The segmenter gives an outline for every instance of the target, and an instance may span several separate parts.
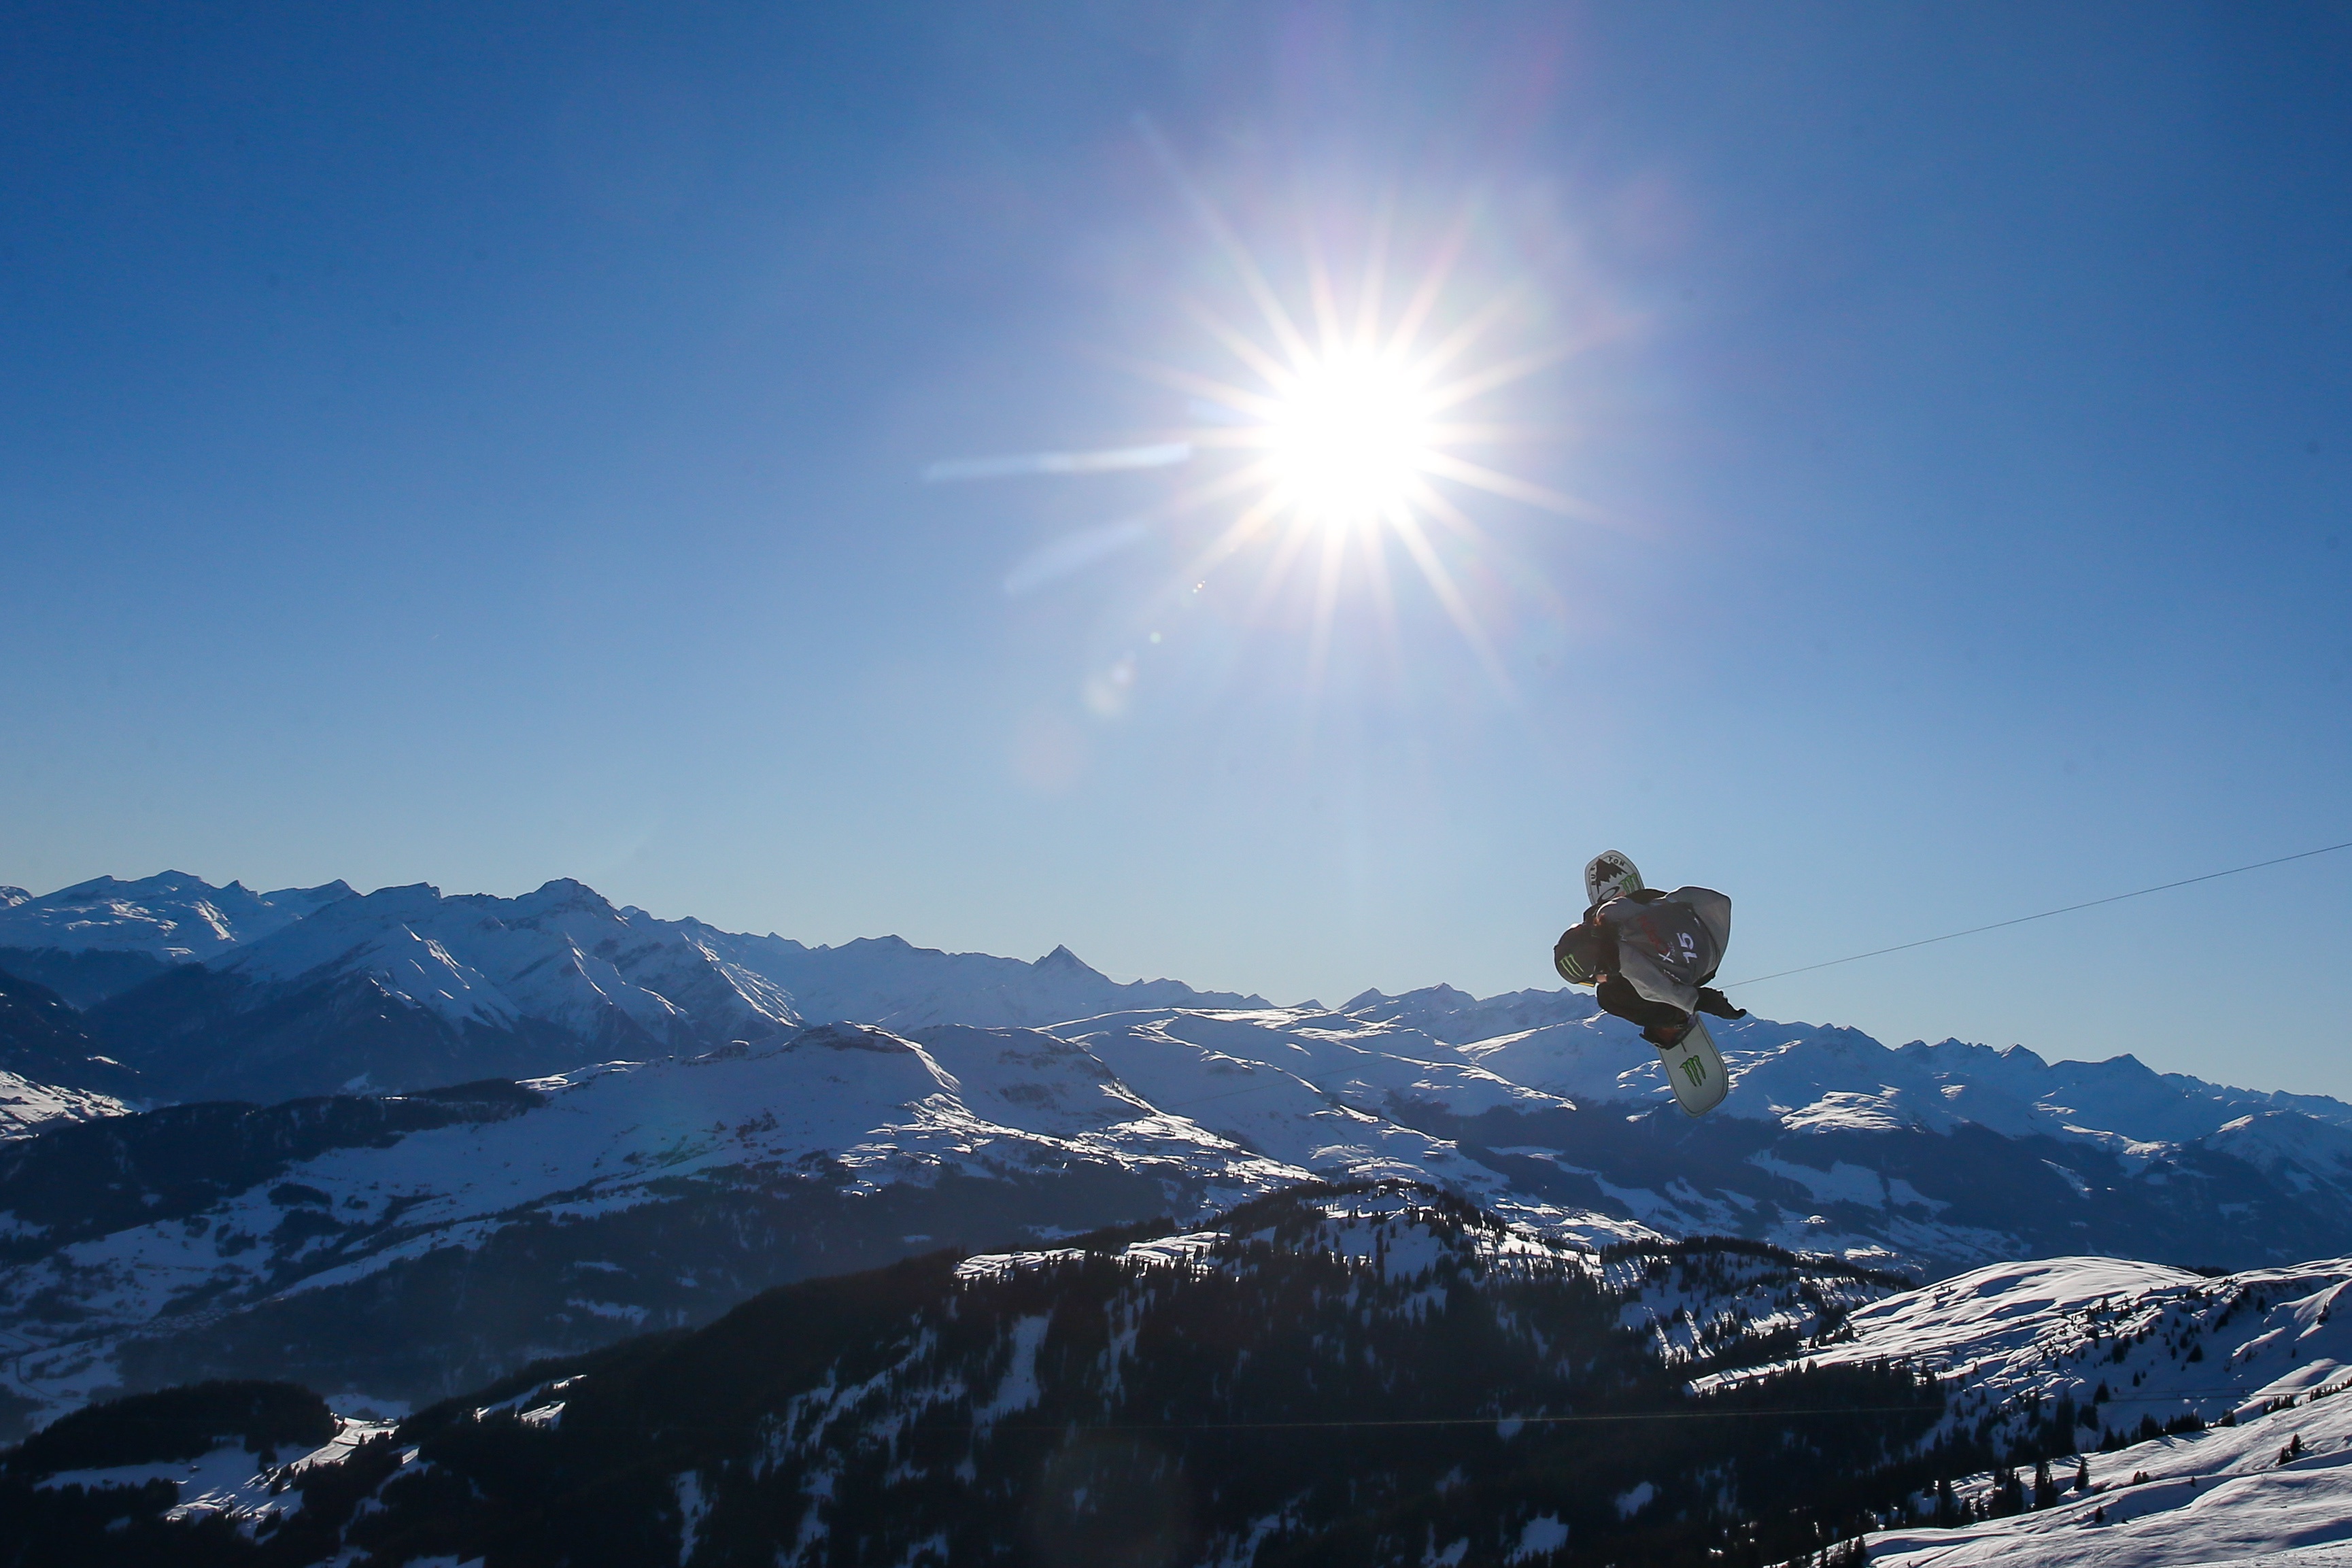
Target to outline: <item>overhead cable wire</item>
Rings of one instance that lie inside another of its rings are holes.
[[[1464,1427],[1517,1424],[1520,1426],[1780,1417],[1783,1418],[1924,1414],[1927,1408],[1918,1405],[1732,1409],[1697,1409],[1524,1415],[1503,1415],[1449,1417],[1375,1417],[1277,1421],[1099,1423],[1082,1422],[1029,1422],[918,1423],[914,1429],[927,1431],[1058,1431],[1071,1428],[1107,1432],[1254,1431],[1358,1428]],[[2240,1393],[2227,1388],[2176,1391],[2168,1394],[2113,1395],[2099,1404],[2173,1404]]]
[[[1695,1409],[1525,1415],[1504,1415],[1444,1417],[1374,1417],[1313,1420],[1200,1422],[978,1421],[933,1423],[918,1420],[906,1430],[931,1435],[954,1432],[1227,1432],[1376,1428],[1522,1426],[1756,1418],[1839,1417],[1869,1415],[1916,1415],[1929,1413],[1927,1405],[1862,1405],[1786,1408]],[[2116,1394],[2081,1408],[2095,1410],[2099,1405],[2164,1405],[2235,1394],[2247,1401],[2242,1390],[2208,1388],[2141,1394]],[[682,1430],[734,1430],[719,1423],[664,1423],[665,1427]],[[1753,1384],[1730,1384],[1737,1390]]]
[[[1832,967],[2132,899],[2351,848],[2351,840],[2270,859],[1955,931],[1759,976],[1722,984],[1727,989]]]

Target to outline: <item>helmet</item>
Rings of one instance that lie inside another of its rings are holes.
[[[1596,923],[1588,921],[1571,928],[1561,936],[1555,947],[1555,966],[1560,975],[1571,984],[1587,985],[1595,984],[1603,969],[1604,934]]]

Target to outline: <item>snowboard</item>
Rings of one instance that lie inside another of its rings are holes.
[[[1703,1116],[1720,1103],[1727,1092],[1728,1079],[1725,1063],[1702,1018],[1695,1016],[1690,1029],[1675,1047],[1658,1047],[1666,1077],[1681,1110],[1692,1117]]]
[[[1644,885],[1635,866],[1622,851],[1605,850],[1591,859],[1583,871],[1589,907],[1598,905],[1614,898],[1643,889]]]

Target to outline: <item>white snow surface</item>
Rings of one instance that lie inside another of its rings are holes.
[[[1326,1253],[1377,1270],[1382,1279],[1408,1283],[1422,1279],[1446,1259],[1483,1274],[1521,1268],[1573,1270],[1600,1277],[1624,1296],[1632,1322],[1648,1321],[1650,1289],[1637,1270],[1605,1274],[1591,1250],[1518,1223],[1468,1227],[1433,1222],[1428,1194],[1406,1185],[1388,1184],[1308,1199],[1305,1206],[1320,1216],[1306,1234],[1287,1237],[1283,1244],[1291,1251]],[[1212,1257],[1225,1242],[1273,1240],[1275,1233],[1214,1228],[1126,1244],[1116,1255],[1129,1264],[1192,1270],[1234,1272],[1255,1267],[1244,1258]],[[975,1255],[958,1265],[959,1279],[999,1279],[1016,1272],[1076,1260],[1086,1255],[1076,1248],[1047,1248],[1023,1252]]]
[[[132,1108],[119,1099],[98,1092],[42,1083],[12,1072],[0,1070],[0,1142],[25,1136],[46,1126],[129,1113]]]
[[[2087,1458],[2091,1490],[2065,1492],[2056,1507],[1950,1529],[1901,1528],[1870,1532],[1869,1561],[1882,1568],[1960,1568],[1985,1563],[2032,1568],[2338,1568],[2352,1563],[2352,1400],[2331,1396],[2222,1428],[2163,1437]],[[2072,1464],[2052,1467],[2062,1481],[2072,1474]]]
[[[1204,1209],[1307,1179],[1412,1179],[1444,1186],[1549,1235],[1583,1244],[1705,1232],[1756,1233],[1751,1202],[1673,1180],[1655,1187],[1622,1185],[1551,1145],[1499,1150],[1591,1181],[1618,1212],[1545,1200],[1413,1121],[1417,1106],[1465,1115],[1664,1106],[1654,1052],[1578,992],[1526,992],[1481,1000],[1440,986],[1397,998],[1367,992],[1347,1009],[1156,1005],[1076,1017],[1041,1030],[942,1024],[905,1033],[841,1025],[794,1037],[784,988],[740,966],[706,929],[617,910],[578,883],[555,882],[520,900],[447,899],[424,887],[350,898],[231,952],[223,967],[278,981],[356,967],[458,1016],[593,1018],[604,1008],[647,1022],[621,1058],[537,1081],[548,1103],[505,1121],[450,1127],[306,1160],[201,1216],[135,1226],[0,1272],[0,1365],[42,1401],[73,1403],[112,1373],[105,1345],[151,1321],[173,1298],[208,1287],[242,1301],[277,1269],[288,1291],[359,1276],[439,1247],[466,1245],[520,1215],[588,1215],[651,1201],[656,1180],[744,1167],[837,1167],[862,1192],[943,1172],[1024,1173],[1089,1162],[1172,1178],[1200,1178]],[[1738,1084],[1720,1116],[1775,1120],[1792,1131],[1955,1123],[1955,1104],[2147,1161],[2169,1147],[2142,1134],[2194,1135],[2301,1180],[2352,1169],[2352,1131],[2269,1098],[2152,1074],[2132,1061],[2046,1064],[2030,1052],[1943,1044],[1889,1050],[1851,1031],[1751,1020],[1722,1029]],[[1760,1175],[1795,1184],[1826,1212],[1784,1211],[1763,1233],[1781,1245],[1870,1261],[2013,1256],[2015,1238],[1947,1223],[1942,1200],[1861,1165],[1807,1165],[1764,1150],[1748,1160]],[[283,1181],[326,1193],[337,1217],[399,1215],[396,1226],[326,1269],[326,1241],[254,1249],[285,1217],[267,1194]],[[652,1026],[698,1014],[776,1033],[712,1052],[643,1055]],[[18,1092],[16,1125],[121,1110],[111,1101],[0,1083],[0,1133]],[[47,1290],[89,1316],[78,1326],[30,1314],[31,1301]],[[1851,1232],[1826,1214],[1859,1206],[1876,1228]]]
[[[0,922],[98,911],[60,944],[155,940],[164,920],[213,931],[212,966],[279,991],[348,974],[460,1025],[556,1024],[583,1042],[579,1068],[539,1081],[549,1102],[508,1121],[454,1127],[308,1160],[201,1216],[127,1229],[0,1272],[0,1358],[37,1397],[72,1399],[110,1374],[105,1345],[184,1292],[225,1284],[229,1300],[280,1267],[292,1290],[478,1237],[519,1214],[582,1215],[647,1202],[654,1179],[739,1164],[839,1168],[863,1191],[944,1172],[1031,1172],[1091,1160],[1140,1173],[1203,1177],[1206,1207],[1309,1178],[1403,1178],[1440,1184],[1554,1237],[1587,1244],[1723,1231],[1889,1265],[1930,1256],[1948,1266],[2017,1254],[2016,1237],[1952,1222],[1948,1198],[1861,1164],[1807,1162],[1786,1140],[1748,1158],[1760,1181],[1793,1184],[1810,1205],[1759,1222],[1754,1199],[1675,1178],[1644,1186],[1573,1163],[1574,1129],[1497,1152],[1603,1194],[1609,1210],[1544,1199],[1434,1132],[1422,1111],[1632,1114],[1669,1101],[1654,1052],[1580,992],[1535,989],[1481,999],[1442,985],[1395,996],[1369,990],[1337,1010],[1199,993],[1171,981],[1112,983],[1061,947],[1034,963],[920,949],[891,937],[817,949],[619,908],[570,879],[515,899],[444,895],[429,887],[255,895],[169,873],[134,884],[104,879],[0,908]],[[1795,1133],[1979,1126],[2098,1146],[2135,1173],[2192,1144],[2237,1156],[2335,1203],[2352,1199],[2352,1105],[2155,1074],[2126,1055],[2091,1064],[1948,1041],[1890,1049],[1851,1029],[1753,1019],[1714,1025],[1736,1084],[1717,1121],[1769,1121]],[[281,1181],[330,1193],[337,1216],[402,1212],[382,1244],[305,1276],[301,1251],[241,1250],[284,1218],[266,1192]],[[119,1113],[119,1101],[0,1079],[0,1138],[63,1119]],[[26,1303],[49,1288],[91,1317],[80,1330],[29,1317]],[[804,1021],[859,1010],[866,1022],[794,1037]]]

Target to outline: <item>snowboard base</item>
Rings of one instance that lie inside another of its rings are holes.
[[[1623,852],[1612,849],[1603,851],[1589,861],[1584,870],[1584,882],[1589,906],[1597,906],[1612,899],[1642,890],[1644,885],[1635,866]]]
[[[1675,1047],[1657,1047],[1667,1079],[1681,1110],[1694,1118],[1704,1115],[1723,1101],[1729,1085],[1725,1063],[1702,1018],[1694,1016],[1691,1028]]]

